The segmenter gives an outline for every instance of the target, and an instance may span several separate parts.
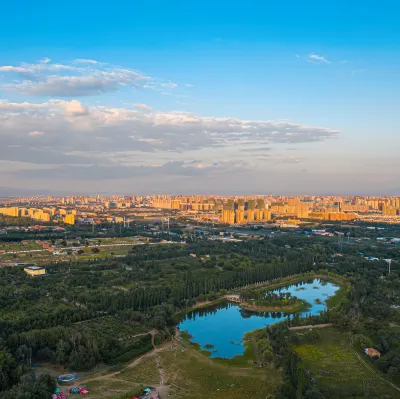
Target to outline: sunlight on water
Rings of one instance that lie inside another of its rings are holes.
[[[223,303],[194,311],[187,314],[185,320],[179,324],[180,331],[187,331],[192,336],[191,340],[196,343],[200,344],[203,350],[208,343],[213,345],[211,357],[233,358],[234,356],[243,354],[244,350],[242,339],[245,333],[257,329],[280,322],[289,316],[280,312],[266,313],[258,313],[240,308],[237,304],[229,303]],[[300,313],[301,317],[309,314],[316,315],[326,309],[325,301],[337,291],[339,287],[331,283],[315,279],[305,282],[301,282],[274,290],[271,292],[289,292],[293,295],[310,303],[311,307],[307,311]],[[315,299],[319,299],[321,303],[315,303]]]

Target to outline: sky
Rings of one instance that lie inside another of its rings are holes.
[[[213,1],[102,1],[34,2],[23,0],[2,4],[0,31],[0,196],[26,192],[89,194],[101,193],[142,194],[168,193],[235,195],[263,194],[304,195],[400,195],[400,26],[400,4],[394,1],[370,2],[338,0],[334,2],[308,1],[265,2]]]

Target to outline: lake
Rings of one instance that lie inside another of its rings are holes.
[[[236,304],[227,302],[223,302],[216,305],[196,310],[188,313],[183,321],[178,326],[181,331],[186,331],[192,336],[191,341],[199,344],[204,350],[206,344],[211,344],[215,346],[211,349],[207,349],[213,351],[210,357],[233,358],[234,356],[243,354],[244,350],[242,339],[245,333],[279,322],[290,316],[280,312],[260,313],[243,309]],[[300,299],[307,301],[311,306],[305,312],[300,312],[300,316],[304,316],[310,314],[315,315],[319,314],[326,309],[325,300],[333,295],[340,287],[329,282],[318,279],[314,279],[294,284],[271,291],[272,292],[288,292]],[[321,303],[314,303],[317,298]]]

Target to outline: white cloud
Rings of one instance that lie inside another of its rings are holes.
[[[194,85],[190,84],[185,84],[186,87],[190,88],[194,88]]]
[[[64,106],[65,108],[66,114],[72,115],[75,116],[80,116],[87,115],[88,113],[87,109],[78,101],[77,100],[73,100],[69,102],[65,102]]]
[[[22,94],[33,96],[65,97],[90,96],[120,90],[127,86],[136,89],[146,89],[162,91],[166,89],[176,89],[178,84],[160,79],[152,78],[139,71],[129,68],[125,68],[88,59],[79,59],[69,63],[54,63],[49,59],[45,59],[36,64],[22,63],[18,65],[8,65],[0,66],[0,72],[6,73],[0,85],[3,89],[16,91]]]
[[[308,56],[308,61],[310,62],[317,63],[321,63],[330,64],[331,62],[323,56],[322,55],[318,55],[313,53],[310,53]]]
[[[0,71],[5,72],[12,72],[23,73],[28,71],[27,69],[23,67],[5,66],[0,66]]]
[[[95,65],[100,63],[99,62],[95,60],[87,59],[77,59],[73,62],[76,63],[91,64]]]
[[[20,112],[32,110],[47,109],[50,107],[50,102],[36,104],[36,103],[23,102],[21,103],[12,103],[6,100],[0,100],[0,111],[9,112]]]
[[[172,82],[167,82],[169,83],[161,83],[161,85],[159,86],[166,88],[174,89],[178,87],[178,85],[177,84]]]
[[[29,136],[32,137],[43,136],[44,134],[44,132],[36,131],[31,131],[30,133],[29,131]]]
[[[51,60],[51,59],[47,57],[43,59],[38,62],[45,64],[46,64],[52,61]]]
[[[77,96],[94,95],[116,90],[120,87],[125,86],[136,81],[144,80],[147,78],[133,71],[114,71],[110,72],[97,72],[90,75],[82,76],[50,76],[41,81],[26,80],[21,83],[7,86],[14,88],[19,91],[26,94],[38,96],[67,96],[65,97]]]
[[[86,165],[95,164],[100,167],[115,166],[114,170],[132,163],[155,161],[156,156],[173,161],[184,161],[189,153],[193,157],[204,159],[202,153],[213,154],[210,160],[198,162],[196,169],[219,170],[227,163],[225,158],[234,159],[229,154],[237,154],[244,163],[246,159],[251,160],[264,151],[270,153],[267,143],[298,143],[321,142],[337,136],[338,132],[327,128],[308,126],[283,121],[261,121],[232,118],[202,117],[189,113],[177,111],[165,112],[155,111],[144,104],[136,104],[135,109],[98,106],[86,106],[77,100],[68,101],[54,100],[42,103],[14,103],[2,100],[0,104],[0,159],[16,162],[29,162],[33,164],[71,165]],[[32,148],[32,138],[41,135],[41,139]],[[297,158],[289,158],[281,162],[295,163]],[[243,144],[248,144],[248,151],[243,151]],[[212,163],[213,167],[208,169],[204,166]]]
[[[152,107],[145,104],[134,104],[134,107],[140,109],[142,111],[151,111],[153,108]]]

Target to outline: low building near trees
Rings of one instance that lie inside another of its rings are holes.
[[[25,268],[24,266],[24,271],[29,275],[33,277],[34,277],[47,274],[46,273],[46,269],[44,267],[36,266],[26,266]]]
[[[379,351],[373,348],[365,348],[364,350],[365,354],[372,358],[380,358],[381,354]]]

